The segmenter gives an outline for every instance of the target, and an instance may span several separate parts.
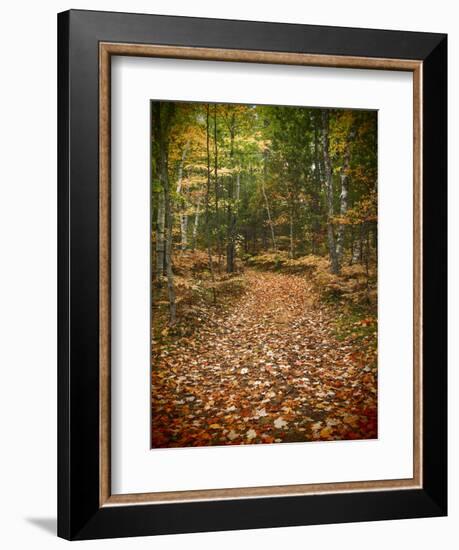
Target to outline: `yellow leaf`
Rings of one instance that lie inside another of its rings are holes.
[[[330,436],[332,432],[332,429],[328,427],[321,429],[320,436],[323,438],[325,438]]]
[[[349,415],[343,418],[344,422],[350,425],[355,428],[358,427],[359,417],[360,416],[354,415]]]

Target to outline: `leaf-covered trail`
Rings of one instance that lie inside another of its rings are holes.
[[[377,438],[377,417],[376,410],[377,388],[375,365],[366,364],[366,358],[352,342],[340,342],[334,337],[333,320],[327,310],[313,305],[314,290],[304,277],[289,274],[245,270],[246,290],[228,309],[209,306],[196,331],[191,337],[179,337],[153,354],[152,447],[159,447],[292,442],[319,440]]]

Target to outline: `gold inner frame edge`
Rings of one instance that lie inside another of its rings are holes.
[[[422,488],[422,62],[417,60],[392,59],[242,50],[101,42],[99,46],[99,288],[99,326],[100,438],[99,442],[100,464],[99,506],[137,505],[213,500],[292,496],[348,492],[411,489]],[[110,365],[110,269],[110,150],[111,132],[110,123],[111,55],[272,64],[405,71],[413,73],[413,240],[414,247],[413,266],[414,289],[413,326],[413,404],[413,477],[408,479],[371,480],[366,481],[216,489],[125,494],[111,494],[111,447],[110,392],[111,388]]]

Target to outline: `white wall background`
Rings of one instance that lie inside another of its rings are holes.
[[[101,1],[80,0],[74,6],[61,0],[51,0],[46,3],[21,2],[4,5],[0,22],[2,64],[0,92],[0,263],[0,450],[0,544],[9,550],[32,547],[37,550],[62,547],[67,543],[55,537],[56,497],[56,100],[56,13],[70,8],[90,9],[346,26],[398,29],[449,33],[450,108],[450,282],[459,280],[458,263],[459,205],[457,151],[459,147],[458,124],[459,30],[454,3],[447,0],[407,2],[388,0],[376,4],[363,0],[308,2],[266,0],[251,3],[244,0],[217,2],[213,0]],[[448,518],[201,534],[87,542],[85,546],[95,548],[147,548],[154,544],[157,549],[260,547],[266,548],[291,547],[362,549],[402,548],[406,545],[417,550],[432,548],[453,548],[458,535],[459,507],[458,461],[459,457],[459,401],[455,392],[458,382],[458,286],[452,282],[450,286],[450,514]]]

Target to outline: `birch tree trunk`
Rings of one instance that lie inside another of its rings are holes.
[[[233,211],[234,193],[234,175],[232,172],[230,176],[230,181],[228,189],[227,214],[227,235],[226,258],[226,269],[227,273],[234,273],[234,257],[235,253],[234,238],[234,215]],[[235,116],[233,112],[231,119],[230,126],[230,164],[232,171],[234,168],[234,163],[233,159],[234,155],[235,121]]]
[[[181,159],[178,170],[178,174],[176,190],[177,194],[180,195],[182,190],[183,176],[184,165],[188,151],[189,147],[189,141],[187,141],[183,149]]]
[[[158,285],[161,286],[162,278],[165,272],[165,263],[164,259],[165,249],[165,206],[164,191],[162,187],[158,194],[158,208],[157,212],[156,235],[156,274]]]
[[[336,248],[333,221],[334,212],[333,197],[333,178],[331,162],[329,152],[329,116],[328,111],[324,109],[322,112],[322,138],[325,176],[325,181],[327,201],[327,213],[328,217],[327,224],[327,231],[329,252],[331,268],[331,272],[334,274],[339,274],[340,270]]]
[[[187,141],[183,149],[178,171],[177,187],[176,188],[177,195],[182,195],[182,198],[180,212],[181,245],[181,250],[186,250],[187,246],[187,239],[188,217],[186,213],[186,200],[185,193],[182,193],[183,173],[184,165],[188,151],[189,147],[189,141]]]
[[[311,248],[312,254],[318,254],[319,248],[320,220],[321,211],[320,204],[320,195],[321,179],[320,162],[321,164],[319,146],[319,133],[318,128],[319,118],[316,113],[314,116],[313,120],[314,128],[314,185],[311,202],[311,208],[313,216],[312,225],[312,237]]]
[[[222,237],[220,229],[219,197],[218,168],[218,140],[217,117],[217,106],[218,105],[214,104],[213,115],[213,125],[214,133],[213,137],[214,147],[214,183],[215,205],[215,214],[217,230],[217,245],[218,267],[219,272],[221,271],[222,251]]]
[[[163,104],[159,102],[154,107],[152,111],[152,121],[156,146],[155,151],[157,171],[163,191],[164,203],[164,212],[165,222],[163,227],[164,235],[164,263],[166,271],[169,308],[169,321],[172,326],[176,321],[176,310],[175,293],[172,266],[172,238],[173,216],[168,168],[169,131],[175,112],[175,108],[173,104]]]
[[[350,152],[351,144],[354,138],[355,133],[353,128],[351,128],[347,137],[342,168],[340,175],[341,188],[340,197],[340,215],[342,219],[346,215],[348,207],[348,176],[350,165]],[[338,264],[341,265],[344,248],[344,243],[345,225],[341,221],[338,228],[337,237],[337,244],[336,248],[337,252]]]
[[[187,249],[188,243],[188,215],[183,213],[182,213],[180,217],[181,239],[181,250],[184,251]]]
[[[237,208],[238,203],[240,194],[240,173],[238,172],[236,176],[235,204],[232,210],[230,218],[229,239],[227,253],[227,273],[233,273],[235,269],[235,242],[236,238],[237,216],[238,215]]]
[[[268,221],[270,229],[273,246],[274,251],[277,251],[276,241],[275,237],[274,230],[268,199],[266,194],[265,185],[267,178],[267,158],[268,152],[265,148],[263,155],[264,162],[263,163],[263,168],[262,189],[262,193],[264,198],[266,211],[267,211]]]
[[[360,224],[357,229],[358,234],[356,239],[354,234],[354,238],[353,252],[352,259],[352,263],[356,263],[360,262],[361,263],[363,262],[362,255],[362,250],[363,228],[363,224]]]
[[[196,245],[197,233],[199,225],[200,210],[201,204],[201,199],[202,201],[201,194],[198,198],[194,220],[192,234],[192,249],[194,252]]]
[[[165,184],[165,194],[166,225],[165,246],[165,263],[166,267],[167,283],[169,306],[169,321],[172,326],[176,321],[176,301],[172,265],[172,239],[173,217],[167,169],[167,159],[163,166],[163,181]]]
[[[210,198],[211,177],[210,162],[210,147],[209,124],[209,106],[207,103],[206,116],[206,136],[207,158],[207,183],[205,201],[205,215],[206,227],[207,247],[209,268],[211,276],[213,300],[214,304],[216,303],[216,299],[215,276],[213,268],[211,249],[210,220],[209,202]]]

